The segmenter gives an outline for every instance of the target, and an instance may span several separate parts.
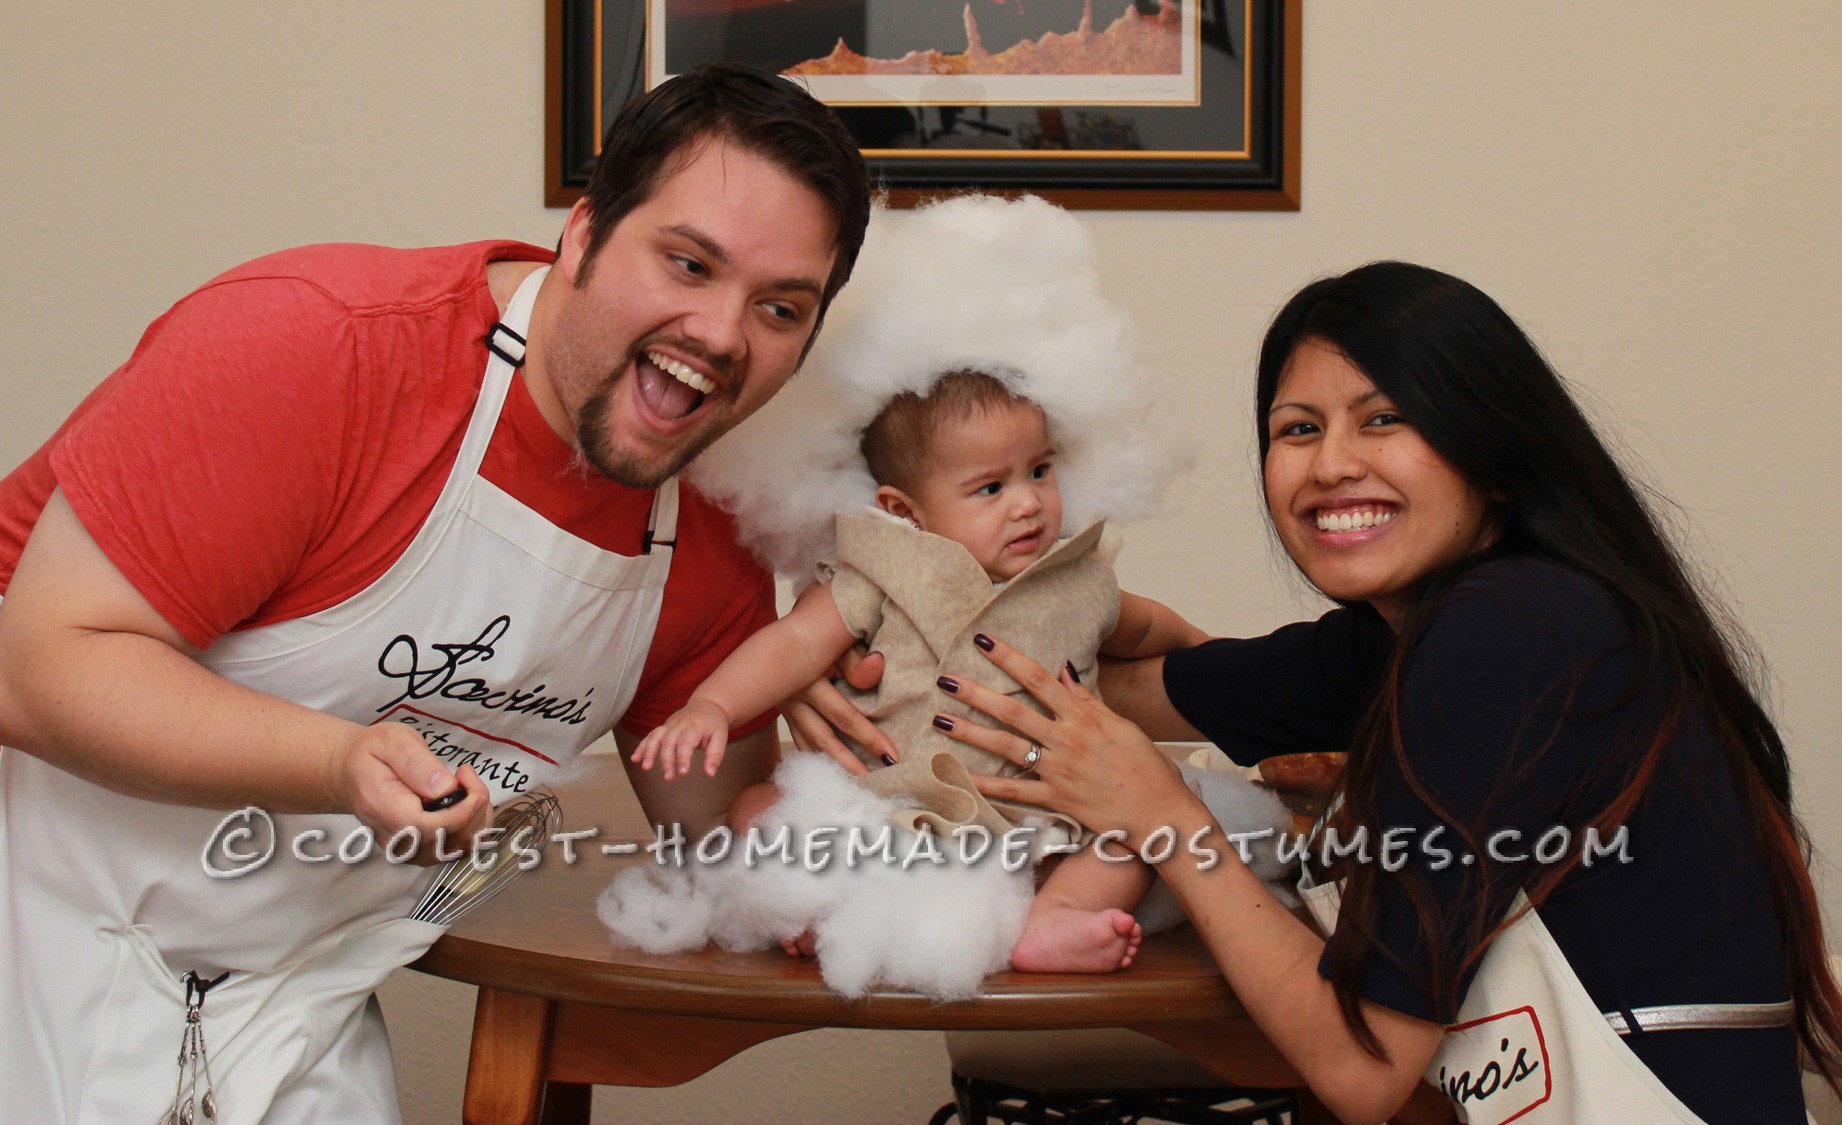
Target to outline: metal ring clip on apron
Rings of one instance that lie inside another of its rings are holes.
[[[1510,909],[1524,913],[1496,938],[1482,959],[1454,1023],[1448,1026],[1423,1078],[1447,1094],[1461,1121],[1471,1125],[1498,1125],[1503,1122],[1627,1125],[1632,1122],[1697,1122],[1701,1120],[1657,1079],[1620,1038],[1629,1031],[1629,1015],[1646,1031],[1781,1026],[1792,1021],[1791,1001],[1772,1004],[1714,1004],[1659,1006],[1628,1013],[1601,1013],[1524,895],[1519,891]],[[1340,907],[1340,883],[1316,884],[1308,871],[1301,873],[1297,888],[1325,936],[1335,928]],[[1328,818],[1328,811],[1313,829],[1313,840]]]
[[[22,752],[0,752],[0,1081],[9,1120],[153,1125],[173,1103],[176,1052],[186,1021],[185,974],[227,975],[202,1004],[219,1120],[229,1123],[392,1122],[399,1118],[391,1059],[372,991],[391,970],[417,957],[442,930],[405,917],[425,870],[383,861],[381,840],[364,862],[345,862],[365,841],[353,816],[247,815],[155,804],[92,785]],[[499,802],[546,780],[616,721],[631,702],[658,618],[676,530],[677,486],[670,480],[656,493],[646,554],[623,557],[569,535],[477,474],[518,363],[542,268],[525,280],[490,340],[492,355],[458,458],[432,512],[406,552],[372,585],[342,604],[304,618],[226,635],[198,660],[232,681],[361,723],[399,722],[416,729],[449,765],[472,764]],[[235,878],[208,876],[201,855],[222,873],[268,848],[272,858]]]

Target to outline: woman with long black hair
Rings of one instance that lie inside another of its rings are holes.
[[[1104,684],[1111,709],[1065,672],[1052,676],[994,638],[980,644],[1051,712],[1048,718],[970,683],[941,685],[1016,734],[960,723],[953,735],[1035,767],[1036,779],[981,779],[988,795],[1055,807],[1096,828],[1120,827],[1134,847],[1167,827],[1178,847],[1162,868],[1247,1010],[1323,1101],[1346,1120],[1386,1119],[1426,1076],[1474,1121],[1804,1121],[1798,1047],[1827,1075],[1838,1074],[1842,997],[1830,975],[1783,743],[1752,686],[1732,629],[1712,611],[1646,505],[1533,344],[1492,299],[1463,281],[1424,267],[1385,261],[1307,286],[1278,313],[1261,350],[1256,412],[1266,500],[1278,538],[1306,577],[1341,608],[1258,639],[1216,641],[1129,669]],[[1206,736],[1243,765],[1285,752],[1348,749],[1339,801],[1310,853],[1305,894],[1328,939],[1287,910],[1242,864],[1145,733],[1170,740]]]

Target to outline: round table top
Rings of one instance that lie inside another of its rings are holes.
[[[577,844],[575,863],[563,863],[560,845],[552,845],[541,864],[515,878],[495,898],[467,914],[412,967],[431,974],[504,991],[648,1012],[765,1023],[915,1029],[1073,1028],[1243,1018],[1243,1010],[1191,927],[1147,937],[1134,964],[1124,971],[1101,975],[999,973],[988,977],[979,998],[946,1004],[918,995],[884,990],[850,1001],[826,987],[813,960],[791,958],[778,950],[737,954],[717,949],[660,957],[615,944],[595,914],[595,900],[618,872],[636,863],[655,862],[649,854],[604,856],[602,846],[652,838],[630,813],[616,829]],[[617,763],[610,760],[560,790],[568,831],[586,826],[581,811],[632,805]]]

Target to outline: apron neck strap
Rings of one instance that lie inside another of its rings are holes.
[[[675,547],[679,498],[679,479],[674,476],[666,480],[655,492],[647,528],[642,543],[642,554],[651,555],[655,546],[670,548]]]
[[[539,267],[525,277],[508,303],[502,318],[489,329],[486,339],[487,348],[514,369],[522,367],[526,360],[527,339],[525,333],[528,329],[532,309],[539,289],[550,267]]]

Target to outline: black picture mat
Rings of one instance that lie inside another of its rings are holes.
[[[1244,6],[1236,0],[1197,0],[1212,7],[1216,19],[1203,22],[1202,106],[1056,106],[1067,121],[1082,113],[1153,123],[1145,132],[1179,137],[1183,147],[1161,142],[1155,154],[1124,155],[1102,150],[1079,156],[1010,155],[1016,149],[988,149],[969,154],[932,154],[924,147],[892,151],[886,147],[904,113],[938,125],[940,107],[836,107],[865,149],[874,179],[903,204],[918,194],[969,188],[1038,192],[1069,206],[1297,209],[1296,152],[1297,123],[1286,119],[1289,101],[1296,112],[1297,0],[1252,0]],[[551,121],[547,186],[550,205],[568,205],[587,184],[598,146],[596,103],[606,116],[644,88],[644,0],[550,0]],[[1035,111],[1031,106],[962,107],[959,120],[996,119],[999,129]],[[595,4],[605,4],[602,77],[610,88],[598,90],[595,54]],[[1242,66],[1251,68],[1250,109],[1243,112]]]

